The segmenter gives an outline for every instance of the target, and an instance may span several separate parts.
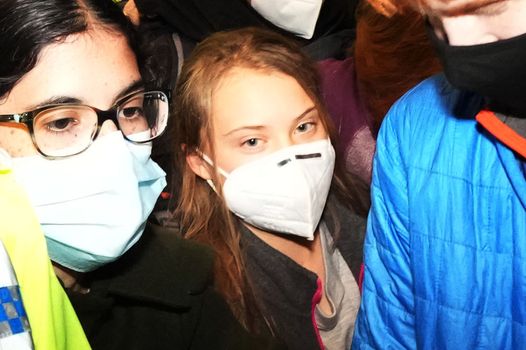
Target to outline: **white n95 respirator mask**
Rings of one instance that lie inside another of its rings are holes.
[[[335,159],[335,150],[328,139],[291,146],[240,166],[229,173],[219,168],[220,173],[226,177],[223,187],[223,194],[228,208],[246,223],[267,231],[300,236],[312,240],[325,206],[333,175]],[[210,159],[204,155],[205,161],[211,163]]]
[[[49,160],[39,155],[12,159],[15,179],[25,190],[34,208],[46,238],[50,258],[61,265],[76,271],[85,272],[93,270],[118,258],[128,250],[141,236],[147,219],[153,208],[160,193],[166,184],[164,171],[150,159],[151,143],[135,144],[125,141],[120,130],[98,138],[84,153],[63,159]]]
[[[307,39],[311,39],[314,33],[317,21],[323,4],[323,0],[250,0],[251,6],[263,17],[277,26],[300,37]]]

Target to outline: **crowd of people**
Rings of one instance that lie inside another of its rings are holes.
[[[526,3],[522,0],[235,0],[191,1],[159,0],[1,0],[0,13],[0,349],[276,349],[309,350],[396,349],[521,349],[526,341],[526,180],[526,99],[522,97],[526,68]]]

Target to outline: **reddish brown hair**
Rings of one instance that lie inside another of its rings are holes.
[[[422,80],[441,70],[441,66],[433,48],[429,42],[424,29],[424,19],[413,10],[408,8],[402,13],[395,13],[390,17],[386,17],[364,1],[359,5],[357,15],[357,36],[354,46],[354,55],[358,82],[366,105],[373,118],[375,130],[377,131],[386,113],[393,103],[409,89]],[[378,4],[385,5],[383,0],[370,0]]]

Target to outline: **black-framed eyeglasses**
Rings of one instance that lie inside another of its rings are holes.
[[[136,143],[143,143],[151,141],[161,135],[167,127],[169,108],[169,101],[167,95],[160,91],[148,91],[146,92],[135,92],[120,99],[112,108],[104,111],[87,105],[68,103],[43,106],[35,110],[17,114],[0,115],[0,122],[15,122],[25,124],[28,128],[33,142],[38,151],[47,158],[60,158],[79,154],[88,148],[96,138],[104,121],[109,120],[113,121],[127,140]]]

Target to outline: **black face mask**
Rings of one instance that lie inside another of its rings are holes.
[[[452,85],[460,89],[476,93],[486,98],[491,109],[508,115],[526,118],[526,34],[491,43],[469,46],[452,46],[437,37],[429,22],[427,26],[429,37],[436,48],[447,78]]]

